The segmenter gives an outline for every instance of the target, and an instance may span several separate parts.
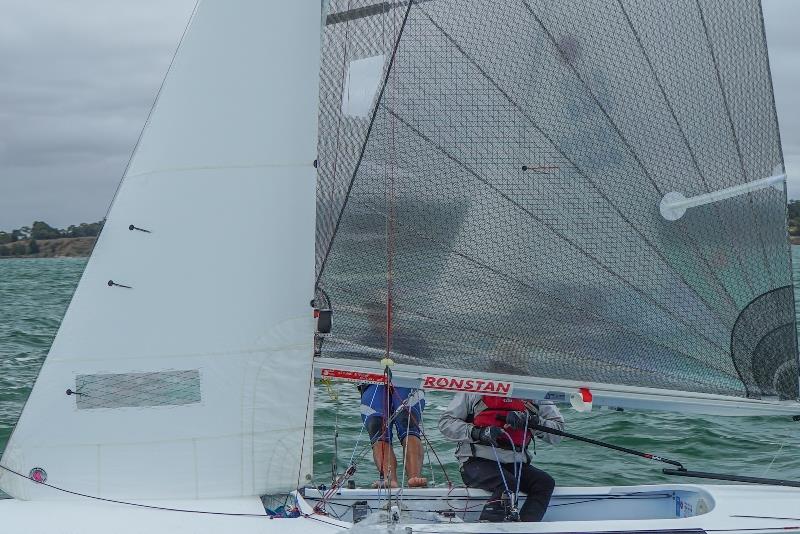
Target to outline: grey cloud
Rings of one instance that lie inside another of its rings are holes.
[[[194,7],[195,0],[139,0],[132,2],[117,0],[40,0],[33,2],[18,0],[0,0],[0,230],[28,224],[34,219],[43,219],[60,226],[98,219],[104,215],[179,39]]]
[[[796,0],[764,0],[762,4],[768,43],[776,106],[781,133],[785,164],[788,179],[787,183],[788,193],[791,198],[800,198],[800,102],[798,102],[798,91],[800,91],[800,36],[797,31],[800,20],[800,3]]]
[[[196,0],[0,0],[0,230],[29,224],[35,217],[62,226],[101,218],[105,212]],[[763,5],[780,123],[791,196],[800,198],[800,115],[797,95],[800,88],[800,0],[764,0]]]

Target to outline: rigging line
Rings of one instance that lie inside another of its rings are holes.
[[[511,204],[526,214],[532,219],[551,231],[555,235],[594,262],[597,266],[646,299],[651,301],[669,317],[674,318],[676,322],[682,323],[690,331],[697,332],[698,336],[707,340],[710,344],[727,353],[730,348],[719,344],[702,332],[694,325],[680,317],[672,314],[670,310],[652,296],[646,293],[629,281],[603,264],[601,260],[589,252],[580,247],[575,241],[541,218],[487,180],[466,164],[452,155],[443,148],[403,119],[398,117],[401,122],[407,126],[419,136],[441,152],[449,159],[457,164],[477,180],[481,182]],[[697,294],[695,289],[687,285],[689,289]]]
[[[385,401],[383,415],[383,423],[384,435],[389,441],[385,443],[383,450],[384,457],[383,466],[385,469],[389,456],[389,449],[394,454],[389,432],[390,432],[392,422],[389,421],[390,397],[391,393],[391,379],[388,365],[384,368],[385,384]],[[397,477],[396,471],[397,467],[395,465],[394,472],[389,472],[389,479],[386,485],[387,497],[387,503],[390,508],[392,499],[392,479]]]
[[[389,78],[392,72],[400,42],[412,7],[414,4],[414,0],[408,0],[408,4],[394,44],[392,52],[385,76],[371,115],[370,121],[359,156],[348,184],[343,202],[338,215],[325,253],[323,257],[319,272],[315,281],[315,286],[319,284],[321,277],[326,265],[341,222],[342,217],[347,205],[355,180],[357,176],[367,148],[375,121],[380,103],[382,101]]]
[[[90,495],[53,485],[46,482],[38,482],[34,481],[27,476],[1,464],[0,468],[12,474],[22,478],[34,484],[38,484],[60,492],[93,500],[142,508],[165,511],[211,515],[241,517],[248,517],[264,519],[271,517],[266,514],[223,512],[183,509],[158,506],[119,500]]]
[[[426,444],[424,448],[425,455],[431,475],[431,485],[434,486],[436,485],[435,478],[435,473],[431,459],[430,454],[430,448],[427,443],[427,437],[426,440]],[[420,425],[424,434],[424,414],[425,413],[421,412],[420,417]]]
[[[726,92],[723,84],[715,49],[711,39],[703,10],[700,4],[699,0],[695,0],[712,59],[715,72],[728,122],[741,169],[743,183],[748,182],[748,177],[738,136],[734,124]],[[762,257],[765,269],[769,277],[770,285],[775,286],[776,284],[767,257],[765,243],[761,230],[760,219],[756,210],[753,206],[753,193],[748,191],[747,196],[751,208],[750,212],[754,222],[758,228],[759,241],[761,245]]]
[[[398,503],[402,507],[403,494],[401,490],[405,488],[406,476],[408,469],[408,445],[408,441],[411,436],[408,433],[406,436],[406,443],[403,449],[403,469],[402,478],[400,486],[401,489],[400,496]],[[406,425],[406,429],[410,428],[411,420],[411,412],[410,407],[407,411],[408,415]]]
[[[643,172],[648,181],[659,196],[663,195],[662,190],[632,145],[624,135],[621,128],[612,118],[600,100],[572,63],[567,62],[568,67],[585,89],[587,94],[593,99],[596,105]],[[738,306],[728,293],[725,287],[715,274],[708,260],[703,254],[696,240],[687,232],[687,237],[697,257],[702,259],[708,271],[721,287],[724,294],[735,312],[738,312]],[[704,303],[711,309],[703,297],[668,260],[661,251],[654,246],[644,235],[640,233],[643,239],[653,248],[655,253],[674,274],[693,292],[699,297],[700,301]],[[555,49],[558,50],[558,44],[554,36],[531,7],[527,0],[523,0],[523,5],[540,27]],[[721,315],[716,313],[722,323],[726,324]]]
[[[428,19],[481,74],[499,91],[562,156],[580,175],[608,204],[654,252],[678,277],[690,291],[697,295],[700,302],[706,303],[701,294],[672,268],[664,255],[622,212],[599,187],[595,182],[589,179],[587,174],[582,171],[566,154],[544,130],[540,128],[530,115],[515,101],[511,97],[461,46],[427,13],[425,9],[420,7],[420,10]],[[693,329],[691,325],[678,316],[674,315],[651,296],[647,295],[632,284],[611,271],[590,254],[571,241],[561,235],[544,222],[539,220],[529,211],[495,188],[454,157],[450,157],[479,179],[498,192],[513,204],[518,206],[533,218],[549,228],[558,236],[589,258],[595,261],[602,268],[642,295],[657,303],[658,307],[665,311],[669,317],[673,317]],[[718,317],[720,324],[725,325],[725,321],[719,313],[713,313],[712,309],[708,307],[710,314]],[[726,353],[729,349],[720,345],[716,345]],[[433,146],[437,146],[434,142],[429,141]],[[700,334],[708,339],[705,335]]]
[[[357,449],[364,432],[366,425],[366,421],[362,419],[362,425],[351,455],[350,461],[350,465],[353,465],[356,452]],[[369,404],[370,408],[373,404],[374,400],[377,393],[377,387],[373,391],[372,397]],[[372,436],[368,436],[371,443]]]
[[[298,471],[297,475],[296,488],[300,489],[300,482],[303,465],[303,462],[305,450],[305,445],[308,428],[310,407],[314,390],[314,375],[313,364],[310,369],[309,378],[308,395],[307,393],[306,407],[304,419],[303,432],[300,451],[300,458],[298,464]],[[312,459],[312,465],[313,463],[313,457]]]
[[[568,301],[559,298],[529,284],[523,280],[470,256],[449,248],[443,243],[418,229],[411,223],[398,223],[399,227],[410,229],[415,236],[428,241],[452,257],[460,258],[494,274],[506,281],[512,282],[524,290],[532,293],[538,297],[546,297],[551,303],[564,308],[571,309],[596,320],[630,334],[650,345],[661,347],[692,361],[699,361],[708,366],[708,362],[691,355],[683,349],[669,346],[664,343],[658,338],[651,338],[609,317],[604,317],[593,312],[588,307],[580,308]],[[354,202],[375,213],[380,213],[376,208],[365,202],[354,200]],[[721,367],[713,364],[712,369],[727,373],[729,369],[728,365]],[[404,123],[408,127],[416,134],[421,135],[414,127]],[[470,329],[478,333],[488,334],[475,329]],[[435,319],[420,314],[420,316],[429,319]],[[511,341],[516,341],[509,338],[502,338]],[[727,357],[727,352],[723,352],[723,356]],[[542,299],[534,299],[536,303]],[[329,285],[337,287],[334,283]],[[394,309],[398,309],[396,303]],[[346,292],[345,288],[340,288]]]
[[[534,347],[546,350],[557,351],[577,358],[585,361],[599,363],[624,370],[647,373],[654,375],[664,375],[664,370],[652,370],[641,368],[637,368],[615,362],[599,359],[590,355],[578,354],[573,351],[569,351],[562,349],[549,349],[545,347]],[[522,344],[519,340],[499,335],[491,331],[485,331],[471,326],[467,326],[458,324],[457,326],[465,331],[488,337],[492,339],[508,342],[523,349],[532,347]],[[434,322],[441,322],[441,317],[433,317],[416,311],[408,310],[402,307],[394,306],[397,310],[412,316]],[[680,379],[682,383],[688,381],[706,386],[719,386],[716,383],[703,381],[693,378],[681,376]],[[345,293],[349,293],[349,288],[332,284],[331,286]],[[337,339],[338,342],[355,346],[360,346],[355,343],[349,342],[347,340]],[[484,356],[485,352],[475,352],[474,356]],[[450,323],[445,323],[449,326],[454,326]],[[690,357],[691,359],[700,360]]]
[[[707,192],[713,191],[700,167],[696,154],[678,118],[674,107],[669,99],[664,86],[641,39],[641,37],[624,5],[622,0],[617,0],[624,16],[633,34],[654,79],[659,88],[665,103],[685,144],[693,165]],[[722,226],[726,236],[730,241],[732,251],[736,251],[736,244],[729,226],[724,223],[720,208],[716,203],[712,205],[712,209]],[[740,255],[734,254],[743,275],[747,273],[742,262]],[[752,294],[756,292],[749,277],[743,276]],[[719,285],[727,292],[727,288],[723,284]],[[712,271],[716,278],[716,272]]]
[[[150,122],[153,112],[155,109],[165,85],[167,79],[172,69],[182,44],[194,19],[197,12],[200,0],[196,0],[188,21],[179,40],[158,90],[149,110],[145,123],[140,131],[124,170],[121,178],[113,195],[105,216],[107,218],[115,202],[122,185],[125,180],[125,177],[137,152],[146,129]]]
[[[335,150],[331,180],[331,184],[329,198],[330,205],[333,206],[335,197],[337,172],[340,153],[340,142],[341,126],[344,113],[340,110],[337,114],[337,118],[335,142]],[[347,55],[349,39],[350,25],[350,19],[345,22],[345,36],[343,44],[341,77],[340,100],[344,97],[344,92],[346,84],[347,66]],[[352,0],[348,0],[347,7],[349,11]],[[326,224],[330,222],[326,220]]]
[[[409,421],[412,421],[417,424],[420,430],[420,434],[424,439],[427,445],[426,449],[430,449],[433,453],[438,463],[449,486],[452,487],[452,483],[443,464],[440,459],[433,445],[428,438],[424,428],[425,428],[422,420],[418,421],[416,417],[411,411],[412,406],[408,403],[408,399],[402,400],[397,392],[394,390],[394,394],[401,403],[397,411],[404,408],[409,416]],[[413,395],[415,395],[417,391],[424,395],[424,390],[420,389],[414,389]],[[423,419],[423,410],[420,410],[420,419]],[[419,403],[421,399],[417,399],[415,404]]]
[[[780,445],[779,449],[778,450],[765,470],[761,473],[760,477],[764,477],[767,474],[782,451],[786,442],[785,438]]]
[[[564,437],[624,453],[644,458],[650,460],[676,466],[678,471],[682,472],[686,471],[682,464],[678,461],[657,455],[636,450],[589,438],[554,428],[549,427],[542,425],[531,425],[535,430],[546,433]]]

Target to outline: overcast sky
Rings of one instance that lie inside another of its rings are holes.
[[[0,229],[10,230],[42,219],[57,227],[102,219],[113,195],[175,48],[193,8],[196,0],[0,0]],[[800,0],[763,0],[777,106],[792,198],[800,196]]]

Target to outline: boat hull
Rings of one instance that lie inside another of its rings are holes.
[[[474,523],[488,495],[484,491],[455,488],[406,489],[403,493],[393,492],[393,505],[401,498],[399,523],[392,530],[419,532],[522,533],[722,532],[800,532],[800,489],[774,487],[664,484],[639,486],[558,488],[543,523]],[[136,503],[143,505],[117,504],[78,498],[54,501],[0,500],[0,531],[9,534],[132,534],[190,533],[195,534],[251,533],[286,534],[339,532],[352,527],[354,503],[366,501],[370,516],[357,523],[359,532],[387,531],[387,513],[381,513],[387,501],[387,491],[359,489],[338,491],[326,504],[327,515],[314,513],[313,508],[320,501],[321,493],[315,489],[304,489],[305,498],[297,497],[304,515],[296,518],[270,519],[259,498],[182,501],[155,501]]]

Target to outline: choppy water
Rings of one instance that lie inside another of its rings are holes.
[[[692,469],[784,478],[800,479],[800,425],[785,418],[716,418],[667,413],[619,412],[598,410],[589,414],[578,414],[569,410],[565,414],[569,431],[677,459]],[[31,259],[0,261],[0,450],[4,446],[17,419],[85,264],[83,259]],[[668,479],[660,473],[660,466],[641,459],[567,440],[557,447],[538,445],[535,462],[552,474],[560,485],[625,484],[657,482]],[[362,448],[366,441],[360,431],[357,394],[353,385],[337,384],[332,393],[320,385],[316,393],[315,456],[315,480],[317,484],[329,483],[334,449],[334,427],[338,418],[338,456],[340,468],[348,464],[356,443]],[[430,394],[425,414],[429,439],[453,480],[460,484],[451,446],[436,430],[435,423],[447,402],[446,395]],[[355,478],[360,485],[371,482],[376,474],[367,454]],[[443,474],[432,456],[433,469],[426,467],[427,475],[443,483]],[[800,265],[800,247],[794,247],[795,265]]]

